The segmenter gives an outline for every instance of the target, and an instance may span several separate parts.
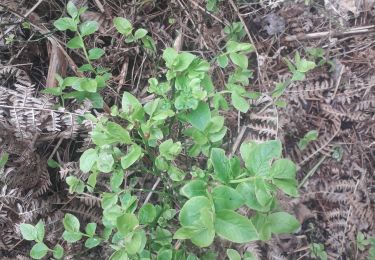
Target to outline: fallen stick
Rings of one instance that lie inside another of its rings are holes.
[[[368,33],[375,32],[375,25],[371,25],[367,26],[363,26],[359,27],[351,28],[346,31],[328,31],[305,34],[302,34],[287,36],[283,39],[286,41],[300,41],[318,39],[329,36],[332,37],[343,37],[353,35],[364,34]]]

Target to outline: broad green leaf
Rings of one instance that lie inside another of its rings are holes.
[[[84,44],[81,37],[77,36],[75,36],[75,37],[69,40],[67,44],[67,47],[71,49],[76,49],[85,47],[84,46]]]
[[[253,241],[258,239],[257,235],[256,230],[251,221],[247,218],[231,210],[223,210],[216,213],[215,224],[215,229],[217,234],[222,237],[230,241],[237,243],[243,243]]]
[[[297,181],[292,179],[273,179],[272,182],[280,189],[287,194],[293,197],[298,197]]]
[[[86,234],[90,236],[91,238],[95,233],[97,225],[96,223],[88,223],[86,226],[85,230]]]
[[[47,165],[52,168],[59,168],[60,166],[55,160],[51,159],[47,160]],[[0,164],[0,169],[1,167],[1,162]]]
[[[185,71],[190,65],[196,57],[196,56],[190,53],[186,52],[179,53],[173,65],[175,71]]]
[[[119,249],[113,253],[110,258],[110,260],[129,260],[128,255],[125,249]]]
[[[243,69],[247,69],[248,65],[248,59],[246,55],[244,54],[234,53],[230,53],[229,56],[232,62],[238,66]]]
[[[61,259],[63,257],[64,251],[63,247],[59,244],[57,244],[53,249],[53,257],[57,259]]]
[[[97,92],[97,83],[95,79],[94,79],[85,78],[80,81],[80,86],[82,89],[83,90],[88,92],[93,93]]]
[[[65,240],[69,243],[73,243],[78,241],[82,239],[82,233],[78,232],[64,231],[63,234],[64,241]]]
[[[267,175],[270,168],[270,160],[276,158],[280,158],[282,149],[281,142],[278,140],[272,140],[263,143],[257,144],[253,142],[247,143],[243,143],[240,148],[241,155],[245,163],[246,168],[253,174],[258,175]]]
[[[236,250],[232,249],[227,249],[226,252],[229,259],[230,260],[241,260],[241,256],[240,255]]]
[[[200,102],[196,110],[190,111],[187,115],[187,119],[190,124],[201,131],[204,131],[210,122],[211,120],[211,112],[208,104],[206,103]]]
[[[197,196],[205,196],[207,193],[207,183],[201,180],[191,180],[180,189],[180,194],[188,198],[191,198]]]
[[[245,200],[245,203],[248,207],[257,211],[264,212],[268,212],[272,203],[272,200],[268,201],[270,202],[263,206],[258,202],[255,192],[255,187],[254,183],[248,182],[242,182],[237,186],[236,190],[242,195]]]
[[[80,223],[78,219],[78,218],[73,215],[69,213],[66,213],[63,220],[63,224],[66,231],[77,232],[79,232],[80,227]]]
[[[143,236],[145,235],[143,230],[141,230],[133,233],[130,240],[128,240],[125,242],[125,246],[126,250],[129,255],[134,255],[138,252],[140,251],[142,244]]]
[[[213,228],[211,229],[205,227],[201,227],[197,233],[193,235],[191,239],[192,243],[200,247],[207,247],[211,245],[212,244],[215,237],[215,231]]]
[[[142,28],[141,28],[139,29],[138,29],[135,31],[134,36],[135,40],[141,39],[142,38],[147,35],[148,32],[146,32],[148,31]]]
[[[156,260],[172,260],[173,252],[171,249],[162,249],[158,252]]]
[[[257,213],[250,219],[257,230],[258,236],[260,240],[265,241],[269,240],[270,239],[272,234],[271,231],[269,220],[266,214]]]
[[[181,152],[182,148],[181,142],[179,142],[173,143],[173,141],[172,139],[168,139],[159,145],[159,151],[161,156],[168,160],[174,160],[177,155]]]
[[[93,48],[88,51],[88,55],[90,60],[95,60],[101,58],[105,53],[105,51],[103,49],[99,48]]]
[[[211,192],[215,207],[215,211],[219,211],[225,209],[235,210],[242,206],[244,202],[242,195],[232,188],[231,187],[222,185],[223,186],[218,186],[214,188]]]
[[[166,65],[169,69],[170,68],[172,67],[174,62],[178,55],[178,53],[175,49],[171,48],[166,48],[163,53],[163,58],[166,63]]]
[[[281,82],[277,83],[275,88],[272,93],[272,97],[275,98],[280,97],[285,91],[288,85],[288,84],[285,83],[287,82]]]
[[[212,148],[210,159],[213,165],[215,173],[215,177],[221,181],[223,183],[228,183],[231,178],[231,169],[230,160],[226,157],[225,152],[223,149],[216,148]]]
[[[168,175],[171,179],[173,181],[177,182],[181,181],[185,178],[186,174],[186,173],[177,167],[172,165],[167,170]]]
[[[305,134],[305,136],[298,142],[298,146],[300,150],[302,150],[306,149],[307,145],[312,141],[316,140],[318,137],[318,131],[314,130],[312,130]]]
[[[69,188],[69,193],[76,193],[80,194],[84,192],[85,184],[81,180],[74,176],[68,176],[66,179],[66,183],[68,184]]]
[[[116,192],[117,192],[119,188],[123,182],[124,178],[124,171],[123,171],[119,169],[115,169],[112,173],[112,175],[110,179],[110,185],[112,190]]]
[[[290,233],[294,232],[298,230],[300,226],[300,224],[297,219],[293,216],[285,212],[276,212],[278,213],[273,213],[268,216],[269,224],[270,222],[271,231],[272,233],[277,234]]]
[[[263,179],[256,179],[255,182],[255,193],[257,200],[260,204],[260,205],[265,206],[268,204],[269,204],[273,197],[270,190],[270,185]]]
[[[188,200],[181,209],[180,212],[179,216],[179,220],[182,226],[194,226],[200,220],[201,210],[203,209],[207,209],[211,210],[212,209],[212,205],[209,199],[203,196],[197,196]]]
[[[112,137],[115,142],[119,142],[123,144],[129,144],[132,142],[128,131],[120,125],[116,123],[112,122],[108,122],[107,125],[107,130],[111,138]]]
[[[141,207],[139,211],[138,216],[140,224],[147,224],[151,223],[155,220],[157,212],[156,211],[155,207],[151,203],[147,203]]]
[[[301,81],[305,79],[305,73],[299,71],[295,71],[293,74],[292,79],[290,80],[295,81]]]
[[[49,249],[44,243],[40,242],[36,244],[35,244],[32,248],[30,252],[30,256],[34,259],[40,259],[44,257],[47,253]]]
[[[182,239],[180,240],[186,239],[190,239],[196,234],[200,231],[199,230],[197,227],[193,226],[184,226],[180,228],[174,233],[173,239]]]
[[[99,245],[101,241],[101,239],[97,237],[91,237],[86,240],[84,246],[85,244],[85,247],[90,249],[95,247]]]
[[[307,61],[306,59],[302,59],[300,62],[296,62],[296,66],[298,71],[304,73],[305,73],[315,68],[316,66],[316,64],[312,61]]]
[[[37,239],[37,232],[34,226],[30,224],[27,224],[23,223],[20,225],[20,229],[22,236],[25,240],[32,241]]]
[[[73,19],[66,17],[58,19],[54,22],[54,26],[59,30],[62,31],[68,30],[75,31],[77,30],[77,24]]]
[[[232,92],[231,96],[232,104],[236,109],[243,113],[245,113],[249,110],[250,106],[248,101],[237,93],[238,92]]]
[[[105,151],[101,151],[98,156],[97,162],[97,166],[98,170],[104,173],[108,173],[111,172],[114,164],[114,160],[113,155]]]
[[[296,165],[291,160],[285,159],[277,159],[273,164],[270,171],[270,176],[274,178],[281,179],[292,179],[294,180],[296,176]]]
[[[72,1],[69,1],[67,5],[67,12],[73,19],[77,17],[78,15],[78,10],[77,8]]]
[[[121,17],[118,17],[114,18],[114,23],[116,30],[125,36],[127,36],[131,33],[133,29],[132,25],[129,20],[126,19]]]
[[[128,92],[124,92],[122,99],[122,110],[128,115],[130,115],[135,119],[139,120],[143,118],[143,109],[141,104],[138,100],[138,99]]]
[[[226,68],[228,64],[228,57],[225,55],[221,55],[217,57],[217,62],[221,68]]]
[[[44,240],[45,233],[45,229],[44,222],[42,220],[38,220],[40,221],[35,225],[35,230],[37,235],[37,239],[40,243],[41,242]]]
[[[112,207],[117,204],[118,200],[118,195],[115,193],[103,193],[101,201],[102,207],[105,210]]]
[[[94,21],[86,21],[79,25],[80,32],[83,37],[89,35],[93,34],[95,32],[99,29],[99,25],[98,22]]]
[[[121,166],[124,170],[128,168],[136,162],[142,155],[142,149],[140,146],[136,145],[132,145],[128,154],[127,154],[121,158]]]
[[[121,216],[117,218],[116,225],[120,233],[125,236],[134,230],[139,224],[139,222],[137,218],[134,214],[130,213],[126,213]]]
[[[253,44],[247,43],[241,43],[233,41],[228,41],[226,45],[226,48],[228,52],[232,53],[236,52],[247,53],[253,51],[254,49],[252,45]]]

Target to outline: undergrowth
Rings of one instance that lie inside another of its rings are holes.
[[[219,252],[199,249],[208,247],[221,239],[236,243],[246,243],[257,240],[268,241],[272,235],[295,232],[301,226],[295,217],[281,210],[276,194],[280,191],[292,197],[298,196],[296,176],[296,166],[291,160],[283,158],[281,140],[272,140],[261,143],[253,142],[243,143],[240,148],[240,156],[235,155],[227,156],[223,147],[227,129],[224,118],[219,111],[233,109],[246,114],[250,109],[249,100],[258,98],[260,93],[246,91],[253,73],[249,68],[247,55],[255,50],[250,43],[237,42],[239,37],[231,37],[222,53],[214,60],[221,68],[230,71],[225,90],[218,91],[214,86],[210,73],[210,62],[188,52],[180,52],[172,48],[165,49],[162,56],[167,71],[157,78],[149,79],[148,93],[155,95],[153,100],[143,103],[128,91],[123,93],[120,107],[113,105],[110,114],[86,114],[84,120],[90,120],[94,126],[91,133],[93,147],[85,151],[80,158],[80,171],[90,174],[86,182],[72,175],[66,178],[70,193],[100,195],[102,210],[102,223],[88,223],[84,228],[77,217],[68,213],[64,218],[63,243],[49,247],[44,242],[44,225],[42,221],[35,225],[21,224],[23,239],[36,241],[30,252],[31,257],[39,260],[51,252],[54,258],[61,259],[64,254],[63,244],[84,240],[86,247],[90,249],[101,245],[110,247],[113,251],[111,259],[207,259],[219,257]],[[103,99],[100,92],[111,77],[109,69],[92,65],[92,61],[101,58],[105,52],[99,48],[87,50],[84,42],[85,37],[96,32],[100,26],[94,21],[80,22],[80,16],[86,9],[77,9],[70,1],[66,8],[70,17],[61,18],[55,22],[55,27],[61,31],[71,30],[75,35],[67,44],[68,48],[81,50],[88,62],[78,69],[87,77],[57,77],[58,85],[43,92],[60,97],[62,107],[67,99],[90,100],[94,108],[103,108]],[[126,43],[140,45],[145,51],[156,52],[155,45],[145,28],[135,29],[127,19],[119,17],[114,19],[114,25],[119,33],[124,35]],[[304,73],[315,67],[315,63],[301,58],[297,53],[294,63],[287,62],[294,76],[286,82],[278,84],[272,95],[275,106],[284,105],[279,98],[291,81],[304,79]],[[155,184],[152,190],[141,189],[147,196],[135,196],[134,179],[130,176],[149,175]],[[102,191],[96,186],[99,175],[108,175],[110,191]],[[233,248],[226,251],[230,259],[241,259],[241,255]],[[253,259],[252,253],[246,252],[243,259]]]

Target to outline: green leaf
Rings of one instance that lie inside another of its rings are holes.
[[[245,163],[246,168],[254,175],[263,175],[268,174],[270,167],[270,160],[276,158],[280,158],[282,149],[281,142],[278,140],[272,140],[263,143],[257,144],[253,142],[243,143],[240,148],[241,155]]]
[[[90,60],[95,60],[101,58],[105,53],[105,51],[103,49],[99,48],[93,48],[88,51],[88,55]]]
[[[80,83],[80,88],[81,86],[82,90],[93,93],[97,92],[97,83],[95,79],[83,78]]]
[[[228,64],[228,57],[225,55],[221,55],[217,57],[217,61],[218,65],[222,68],[226,68]]]
[[[101,239],[97,237],[92,237],[88,238],[85,242],[85,247],[90,249],[95,247],[99,245],[101,241]]]
[[[114,159],[112,155],[106,151],[101,151],[98,156],[97,162],[97,166],[98,170],[104,173],[108,173],[111,172],[114,164]]]
[[[185,71],[190,65],[196,57],[196,56],[190,53],[186,52],[183,52],[179,54],[174,62],[173,67],[175,71],[180,72]]]
[[[230,241],[237,243],[243,243],[253,241],[258,239],[257,233],[255,228],[250,220],[243,216],[231,210],[223,210],[216,213],[215,224],[215,229],[217,234],[222,237]]]
[[[9,154],[5,152],[0,156],[0,169],[4,167],[7,162],[9,158]]]
[[[36,244],[35,244],[32,248],[30,252],[30,256],[34,259],[40,259],[44,257],[47,253],[49,249],[44,243],[40,242]]]
[[[305,136],[298,142],[298,146],[300,150],[302,150],[306,149],[307,145],[312,141],[316,140],[318,137],[318,131],[314,130],[312,130],[305,134]]]
[[[301,81],[305,79],[305,73],[299,71],[295,71],[294,73],[293,71],[293,75],[291,80],[294,81]]]
[[[142,242],[145,236],[144,231],[142,230],[133,233],[131,239],[126,241],[125,243],[125,247],[128,254],[130,255],[134,255],[138,252],[140,252],[142,246]]]
[[[228,183],[231,178],[231,169],[230,160],[226,157],[225,152],[223,149],[216,148],[212,148],[210,159],[213,165],[215,173],[215,176],[223,183]]]
[[[180,189],[180,194],[188,198],[191,198],[197,196],[205,196],[207,193],[207,183],[201,180],[191,180]]]
[[[229,55],[232,62],[238,66],[243,69],[247,69],[248,65],[248,59],[246,55],[237,53],[230,53]]]
[[[168,175],[171,179],[172,180],[176,182],[182,181],[185,177],[186,173],[177,167],[172,165],[167,170]]]
[[[210,122],[211,120],[211,112],[208,104],[206,103],[200,102],[196,110],[190,111],[187,115],[187,119],[190,124],[201,131],[204,131]]]
[[[241,260],[241,256],[240,255],[236,250],[232,249],[227,249],[226,252],[229,259],[230,260]]]
[[[66,178],[66,182],[69,186],[69,193],[73,193],[75,192],[79,194],[83,193],[84,191],[85,185],[81,180],[74,176],[69,176]]]
[[[263,207],[269,204],[273,197],[270,190],[270,185],[263,179],[256,179],[255,182],[255,193],[257,200]]]
[[[147,30],[140,28],[142,29],[137,29],[134,34],[135,41],[136,40],[140,39],[147,35],[148,31],[147,33]]]
[[[60,166],[55,160],[51,159],[47,160],[47,165],[52,168],[59,168]],[[0,167],[1,169],[1,164]]]
[[[95,233],[97,225],[96,223],[88,223],[86,226],[85,231],[88,236],[92,237]]]
[[[290,233],[294,232],[298,230],[300,226],[300,224],[297,219],[293,216],[285,212],[276,212],[278,213],[273,213],[268,216],[268,219],[270,224],[271,232],[275,234],[279,234]]]
[[[61,259],[63,257],[64,251],[63,247],[59,244],[57,244],[53,249],[53,257],[57,259]]]
[[[175,157],[181,152],[182,148],[181,142],[179,142],[173,143],[173,141],[172,139],[168,139],[159,145],[159,151],[161,156],[168,160],[174,160]]]
[[[73,215],[69,213],[66,213],[63,220],[63,224],[66,231],[77,232],[79,232],[80,227],[80,223],[78,219],[78,218]]]
[[[37,241],[38,241],[42,242],[44,238],[45,234],[45,228],[44,224],[42,220],[38,220],[40,221],[35,225],[35,229],[37,237]]]
[[[67,44],[67,47],[71,49],[83,48],[84,46],[84,44],[81,37],[77,36],[75,36],[75,37],[69,40]]]
[[[178,53],[175,49],[171,48],[166,48],[163,53],[163,58],[166,63],[166,65],[169,69],[170,68],[172,67],[174,62],[178,55]]]
[[[270,205],[271,207],[272,200],[269,201],[269,203],[263,206],[258,202],[255,192],[255,187],[254,183],[250,182],[242,182],[237,186],[236,190],[242,195],[245,200],[245,204],[250,208],[261,212],[268,212],[270,209]]]
[[[69,243],[73,243],[79,241],[81,238],[82,240],[82,233],[78,232],[65,231],[64,230],[63,235],[64,240],[65,240]]]
[[[115,193],[103,193],[101,201],[102,207],[105,210],[112,207],[113,206],[117,204],[118,200],[118,195]]]
[[[142,149],[140,146],[136,145],[132,145],[130,149],[129,153],[121,158],[121,166],[124,170],[128,168],[136,162],[142,155]]]
[[[172,260],[173,252],[171,249],[161,249],[158,253],[156,260]]]
[[[272,234],[271,231],[269,220],[266,214],[256,213],[251,219],[252,222],[255,227],[256,227],[259,239],[263,241],[266,241],[270,239]]]
[[[249,110],[250,106],[248,101],[237,93],[238,92],[232,92],[231,96],[232,104],[236,109],[243,113],[245,113]]]
[[[191,226],[186,226],[179,228],[175,233],[172,239],[179,239],[181,240],[186,239],[190,239],[194,236],[199,232],[199,229],[197,227]]]
[[[115,143],[118,142],[124,144],[130,144],[132,141],[130,137],[129,132],[120,125],[116,123],[112,122],[108,122],[107,125],[107,130],[109,135]]]
[[[37,239],[37,232],[34,226],[30,224],[27,224],[23,223],[20,225],[20,229],[22,236],[25,240],[32,241]]]
[[[218,186],[214,188],[211,192],[215,207],[215,211],[217,211],[225,209],[235,210],[242,206],[244,202],[242,195],[232,188],[231,187],[222,185],[223,186]]]
[[[79,25],[80,32],[82,36],[82,37],[93,34],[94,33],[99,29],[99,25],[98,22],[94,21],[86,21]]]
[[[296,165],[291,160],[285,159],[277,159],[273,164],[270,171],[270,176],[274,178],[281,179],[292,179],[294,180],[296,176]]]
[[[69,30],[73,31],[77,31],[77,21],[76,23],[73,19],[66,17],[58,19],[54,22],[54,26],[59,30],[62,31]]]
[[[194,226],[200,220],[201,212],[202,209],[212,209],[212,205],[209,199],[205,197],[201,196],[197,196],[192,198],[187,201],[181,209],[180,212],[179,216],[179,220],[182,226]]]
[[[138,119],[139,120],[143,118],[143,109],[141,104],[138,100],[138,99],[128,92],[124,92],[122,99],[122,111],[128,115],[132,115],[134,119]]]
[[[132,25],[129,20],[126,19],[121,17],[116,17],[113,22],[114,22],[115,27],[117,30],[119,32],[125,36],[127,36],[131,33],[133,29]]]
[[[138,216],[140,224],[149,224],[153,222],[155,220],[157,212],[156,211],[155,206],[150,203],[145,203],[147,204],[143,205],[139,211]]]
[[[90,148],[83,153],[80,158],[80,170],[85,173],[89,172],[92,168],[96,162],[98,158],[98,155],[96,150],[92,148]]]
[[[277,187],[287,194],[293,197],[297,197],[299,196],[297,186],[297,182],[296,180],[288,179],[274,179],[273,182]]]
[[[316,66],[316,64],[312,61],[307,61],[306,59],[302,59],[302,60],[299,61],[301,62],[297,62],[296,60],[296,66],[298,71],[304,73],[305,73],[315,68]]]
[[[68,13],[73,19],[77,17],[78,15],[78,10],[77,8],[72,1],[69,1],[67,5],[67,11]]]
[[[126,213],[116,219],[116,225],[120,233],[125,236],[134,230],[139,224],[139,222],[136,216],[132,213]]]

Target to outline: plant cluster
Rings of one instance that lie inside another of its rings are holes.
[[[295,217],[281,210],[275,194],[280,191],[292,197],[298,196],[296,176],[296,166],[291,160],[282,158],[282,146],[280,140],[273,140],[262,143],[250,142],[241,144],[239,156],[227,156],[221,146],[227,131],[224,118],[219,112],[223,109],[228,109],[232,106],[242,112],[247,112],[250,108],[248,99],[257,98],[259,93],[248,92],[245,87],[252,76],[247,57],[255,48],[250,44],[229,40],[225,47],[225,51],[216,58],[219,67],[232,69],[224,91],[216,91],[210,75],[210,63],[188,52],[179,52],[171,48],[165,49],[162,56],[167,70],[163,76],[149,79],[148,92],[154,94],[154,99],[144,104],[128,91],[123,93],[120,107],[112,105],[111,114],[97,116],[86,114],[85,118],[94,124],[91,137],[94,146],[83,153],[79,159],[80,171],[89,174],[87,182],[73,175],[66,178],[70,193],[81,193],[101,194],[102,223],[88,223],[83,232],[78,218],[71,214],[66,214],[63,221],[64,227],[63,239],[68,243],[84,240],[87,248],[105,245],[113,249],[112,259],[198,259],[197,250],[192,247],[191,243],[200,248],[209,247],[217,237],[236,243],[244,243],[256,240],[268,241],[273,234],[289,233],[298,230],[299,224]],[[102,99],[98,91],[103,88],[110,77],[107,69],[92,66],[91,61],[99,58],[105,53],[97,48],[86,51],[84,37],[93,33],[98,29],[98,24],[91,21],[80,23],[79,17],[86,9],[78,9],[70,1],[67,7],[69,16],[56,20],[55,25],[59,30],[71,30],[76,34],[68,43],[68,48],[80,48],[88,61],[79,70],[95,76],[58,78],[59,85],[55,88],[50,88],[45,91],[63,98],[89,99],[99,107],[103,106]],[[62,245],[56,245],[52,250],[43,243],[44,226],[41,221],[36,226],[21,224],[21,231],[24,238],[36,242],[30,254],[34,259],[40,259],[51,251],[56,259],[63,256]],[[144,29],[135,29],[125,18],[115,18],[114,23],[118,32],[124,35],[127,43],[140,41],[145,48],[153,48],[153,42]],[[139,189],[144,192],[159,194],[158,199],[136,197],[133,192],[136,188],[137,176],[148,174],[161,183],[158,190]],[[103,192],[97,186],[97,180],[101,174],[108,175],[110,191]],[[233,249],[227,249],[229,259],[240,259],[240,254]],[[305,72],[312,66],[298,65],[305,60],[298,60],[296,71]],[[206,260],[215,255],[207,251]],[[251,216],[240,213],[250,210]],[[244,257],[251,260],[251,254],[247,253]],[[66,87],[72,87],[67,93]]]

